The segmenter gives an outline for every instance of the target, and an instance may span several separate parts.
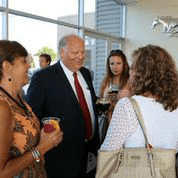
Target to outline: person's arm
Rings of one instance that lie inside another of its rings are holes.
[[[23,170],[24,169],[33,162],[35,161],[31,151],[28,152],[21,156],[17,158],[11,159],[9,157],[10,146],[12,137],[14,124],[13,121],[13,115],[9,106],[5,101],[0,101],[0,129],[0,178],[11,178],[19,173],[19,171]],[[50,133],[45,133],[42,130],[40,142],[35,149],[37,149],[42,157],[43,157],[46,152],[52,148],[57,144],[62,141],[63,133],[59,131],[61,130],[57,130],[48,134]]]
[[[101,82],[99,93],[99,97],[102,97],[103,95],[103,79]]]
[[[115,108],[112,116],[111,123],[110,123],[106,137],[101,147],[101,150],[110,151],[114,151],[121,148],[122,146],[126,141],[126,140],[129,136],[135,132],[138,126],[138,122],[134,111],[129,99],[127,98],[122,98],[117,104]]]
[[[13,131],[12,124],[12,118],[13,116],[11,110],[9,106],[6,102],[2,101],[0,103],[0,126],[0,178],[5,178],[3,177],[9,178],[17,174],[20,170],[25,168],[34,161],[34,159],[31,152],[27,153],[25,156],[9,161],[9,156],[10,144],[12,136]]]
[[[118,100],[124,97],[130,97],[131,95],[131,90],[129,82],[129,80],[128,80],[126,85],[123,89],[118,92],[117,96],[117,100]]]

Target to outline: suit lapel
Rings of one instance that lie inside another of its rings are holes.
[[[58,62],[57,65],[58,65],[57,70],[57,75],[59,75],[58,79],[59,78],[61,81],[62,79],[62,83],[60,80],[61,86],[63,86],[67,85],[68,91],[71,93],[69,93],[71,97],[72,97],[74,102],[79,106],[80,106],[80,105],[77,98],[69,81],[68,80],[68,79],[65,74],[60,64],[60,62]],[[86,69],[82,67],[80,71],[84,79],[88,86],[88,88],[90,92],[92,100],[92,104],[94,109],[95,115],[96,117],[95,104],[95,93],[94,93],[92,85],[92,81],[89,77],[87,72],[89,71],[85,70]]]
[[[90,91],[91,93],[91,85],[88,77],[86,72],[83,70],[83,67],[80,71],[84,79],[87,84],[88,88]]]
[[[80,71],[84,78],[84,79],[86,82],[88,86],[88,88],[90,91],[91,96],[92,100],[92,103],[94,110],[95,113],[95,95],[92,85],[92,81],[89,77],[86,71],[85,69],[84,71],[84,67],[83,69],[82,67]]]
[[[66,75],[65,74],[65,73],[62,68],[60,64],[60,62],[58,62],[57,76],[58,74],[61,81],[62,80],[61,86],[63,86],[67,85],[68,90],[70,93],[69,94],[73,99],[75,102],[75,103],[79,105],[78,99],[77,98],[69,81]]]

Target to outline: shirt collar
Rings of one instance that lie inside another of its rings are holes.
[[[73,72],[67,68],[64,64],[62,60],[60,60],[60,64],[66,75],[73,75]]]

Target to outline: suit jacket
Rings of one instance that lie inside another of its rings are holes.
[[[80,106],[75,94],[59,62],[43,70],[39,71],[32,77],[30,85],[27,93],[26,100],[32,107],[33,111],[40,120],[45,117],[49,116],[53,116],[62,118],[62,127],[64,134],[64,138],[60,145],[47,152],[45,156],[46,166],[48,177],[53,178],[72,177],[76,177],[80,175],[84,171],[86,163],[87,156],[86,152],[91,152],[95,155],[97,155],[97,151],[99,148],[99,139],[98,126],[96,106],[96,100],[97,98],[94,90],[90,73],[88,69],[82,67],[80,71],[84,78],[86,82],[91,93],[92,100],[95,117],[95,129],[94,136],[91,140],[86,143],[85,140],[85,124]]]

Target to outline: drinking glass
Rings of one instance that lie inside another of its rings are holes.
[[[110,100],[106,98],[102,97],[103,98],[99,98],[97,102],[98,109],[102,112],[102,115],[100,116],[105,117],[106,115],[106,111],[109,109],[110,105]]]
[[[116,84],[110,84],[110,93],[113,93],[117,94],[119,90],[119,86]]]
[[[47,132],[52,132],[52,131],[60,129],[60,125],[59,124],[61,120],[59,119],[61,118],[53,117],[46,117],[42,119],[42,122],[44,127],[44,131]]]

